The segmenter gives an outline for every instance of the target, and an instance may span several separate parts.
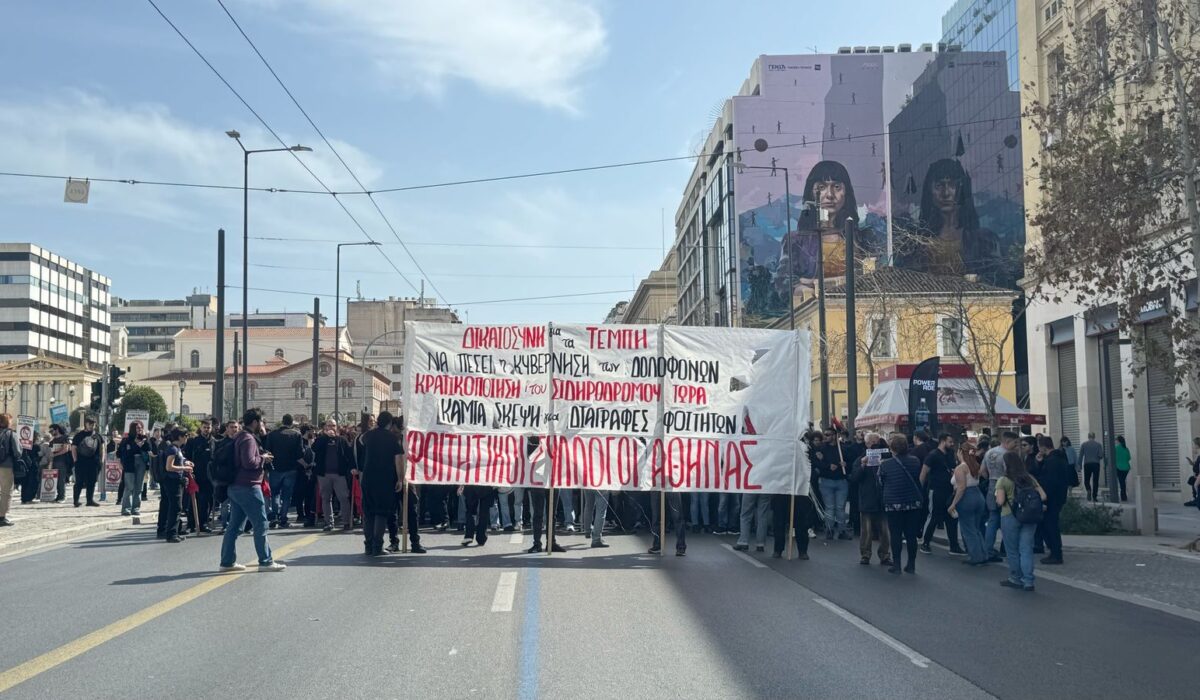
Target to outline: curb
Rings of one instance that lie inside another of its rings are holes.
[[[1133,548],[1109,547],[1090,545],[1073,545],[1063,541],[1063,551],[1068,552],[1127,555],[1132,554],[1160,554],[1200,564],[1200,554],[1177,549],[1169,545],[1159,545],[1154,548],[1137,549]],[[933,542],[944,547],[948,547],[948,538],[939,531],[932,538]]]
[[[141,516],[142,520],[140,525],[132,525],[130,516],[122,516],[111,520],[75,526],[31,536],[0,544],[0,558],[24,553],[48,545],[71,541],[110,531],[136,529],[149,525],[155,525],[157,521],[157,513]]]

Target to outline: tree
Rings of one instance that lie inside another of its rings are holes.
[[[1136,378],[1152,365],[1171,371],[1184,402],[1192,411],[1199,407],[1200,327],[1175,304],[1168,304],[1169,343],[1156,343],[1134,328],[1142,309],[1167,297],[1183,298],[1200,256],[1200,214],[1195,190],[1198,98],[1200,90],[1200,8],[1193,0],[1112,0],[1103,11],[1069,26],[1067,41],[1049,56],[1047,98],[1032,101],[1024,115],[1041,136],[1042,150],[1033,165],[1042,200],[1029,219],[1034,228],[1026,254],[1026,286],[1035,298],[1058,302],[1068,299],[1090,307],[1116,302],[1121,332],[1132,340],[1139,362],[1130,369]]]
[[[157,422],[165,423],[168,414],[165,402],[160,394],[149,386],[134,386],[127,390],[118,409],[114,412],[112,425],[119,430],[123,430],[125,422],[125,413],[130,410],[145,410],[149,412],[149,418],[151,425]]]

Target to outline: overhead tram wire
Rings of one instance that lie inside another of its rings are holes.
[[[620,246],[557,244],[521,244],[466,242],[409,242],[408,245],[417,246],[464,247],[499,248],[550,249],[605,250],[625,251],[634,250],[659,251],[661,247],[655,246]],[[338,243],[347,242],[340,239],[318,239],[287,237],[259,237],[251,236],[251,240],[260,240],[323,243]],[[699,248],[715,248],[720,246],[689,246]]]
[[[627,294],[634,293],[637,289],[625,289],[623,290],[615,290],[545,295],[517,298],[456,302],[444,302],[443,306],[450,308],[473,305],[502,304],[512,302],[534,301],[548,299],[559,299],[598,296],[613,294]],[[293,290],[269,288],[247,287],[251,291],[258,291],[283,294],[290,294],[330,298],[334,296],[326,293],[300,290]],[[232,289],[242,289],[236,285],[226,285]]]
[[[366,195],[392,234],[421,274],[422,278],[429,283],[435,294],[445,300],[444,296],[413,254],[372,195],[357,175],[303,107],[269,62],[229,10],[222,0],[217,0],[218,4],[232,23],[292,102],[345,169],[358,186]]]
[[[228,81],[223,75],[177,26],[163,12],[153,0],[146,0],[165,21],[226,87],[276,140],[284,149],[289,146],[269,124]],[[338,197],[324,182],[296,153],[289,150],[289,152],[296,161],[334,200],[366,238],[373,243],[377,243],[353,214]],[[378,251],[395,271],[416,293],[420,289],[402,272],[382,249]]]
[[[730,151],[629,161],[597,165],[539,171],[472,179],[363,190],[332,191],[327,188],[323,190],[308,190],[296,188],[262,187],[251,187],[250,190],[268,193],[342,196],[367,195],[441,188],[589,172],[706,158],[734,152]],[[0,177],[65,180],[73,179],[122,184],[214,189],[242,190],[242,186],[127,178],[115,178],[0,171]],[[778,149],[817,146],[828,143],[877,137],[885,135],[881,132],[844,137],[815,139],[800,143],[768,145],[764,152]],[[924,131],[998,122],[1012,117],[999,117],[948,123],[943,125],[888,131],[890,136]],[[1136,104],[1148,104],[1169,101],[1168,97],[1131,100],[1113,104],[1118,107]]]

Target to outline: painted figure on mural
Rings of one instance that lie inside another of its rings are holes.
[[[821,161],[815,165],[808,175],[802,197],[816,207],[815,215],[811,212],[801,216],[796,228],[783,239],[779,283],[785,287],[789,276],[796,284],[819,278],[818,259],[818,245],[821,249],[826,279],[845,275],[845,241],[842,231],[847,220],[857,220],[857,202],[847,169],[837,161]]]
[[[896,236],[894,244],[897,266],[938,274],[978,274],[981,280],[993,281],[1005,277],[997,237],[993,232],[982,227],[974,204],[970,176],[957,159],[946,158],[934,162],[927,171],[922,190],[919,219],[915,229]]]

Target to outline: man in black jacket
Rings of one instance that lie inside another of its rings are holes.
[[[860,564],[869,565],[871,561],[871,546],[873,537],[878,540],[878,555],[880,565],[891,566],[890,545],[890,533],[883,509],[882,493],[878,477],[880,463],[887,445],[878,434],[873,433],[866,435],[864,454],[855,461],[849,480],[857,486],[858,506],[858,513],[860,520]]]
[[[341,528],[349,532],[352,528],[353,509],[350,501],[347,478],[354,466],[354,459],[351,446],[345,437],[338,433],[336,421],[330,419],[325,422],[323,432],[314,440],[313,449],[316,465],[314,471],[317,477],[321,503],[325,522],[324,531],[329,532],[334,526],[333,499],[337,497],[340,509]]]
[[[1036,459],[1036,469],[1031,471],[1047,495],[1046,508],[1034,542],[1042,541],[1049,550],[1049,555],[1039,561],[1044,564],[1054,565],[1063,563],[1061,534],[1059,522],[1060,513],[1066,502],[1075,472],[1069,463],[1063,450],[1054,448],[1053,438],[1042,436],[1038,439],[1038,453]]]
[[[289,528],[288,516],[300,466],[299,462],[303,454],[303,443],[299,432],[293,425],[293,416],[285,413],[282,417],[280,427],[268,434],[264,439],[264,448],[274,456],[269,479],[271,498],[269,509],[270,528]]]
[[[211,479],[209,468],[211,460],[213,442],[211,432],[211,421],[203,420],[200,425],[199,434],[189,439],[183,447],[184,456],[193,463],[193,476],[199,489],[196,495],[197,512],[196,519],[199,523],[199,532],[212,533],[209,524],[213,500],[213,483]]]

